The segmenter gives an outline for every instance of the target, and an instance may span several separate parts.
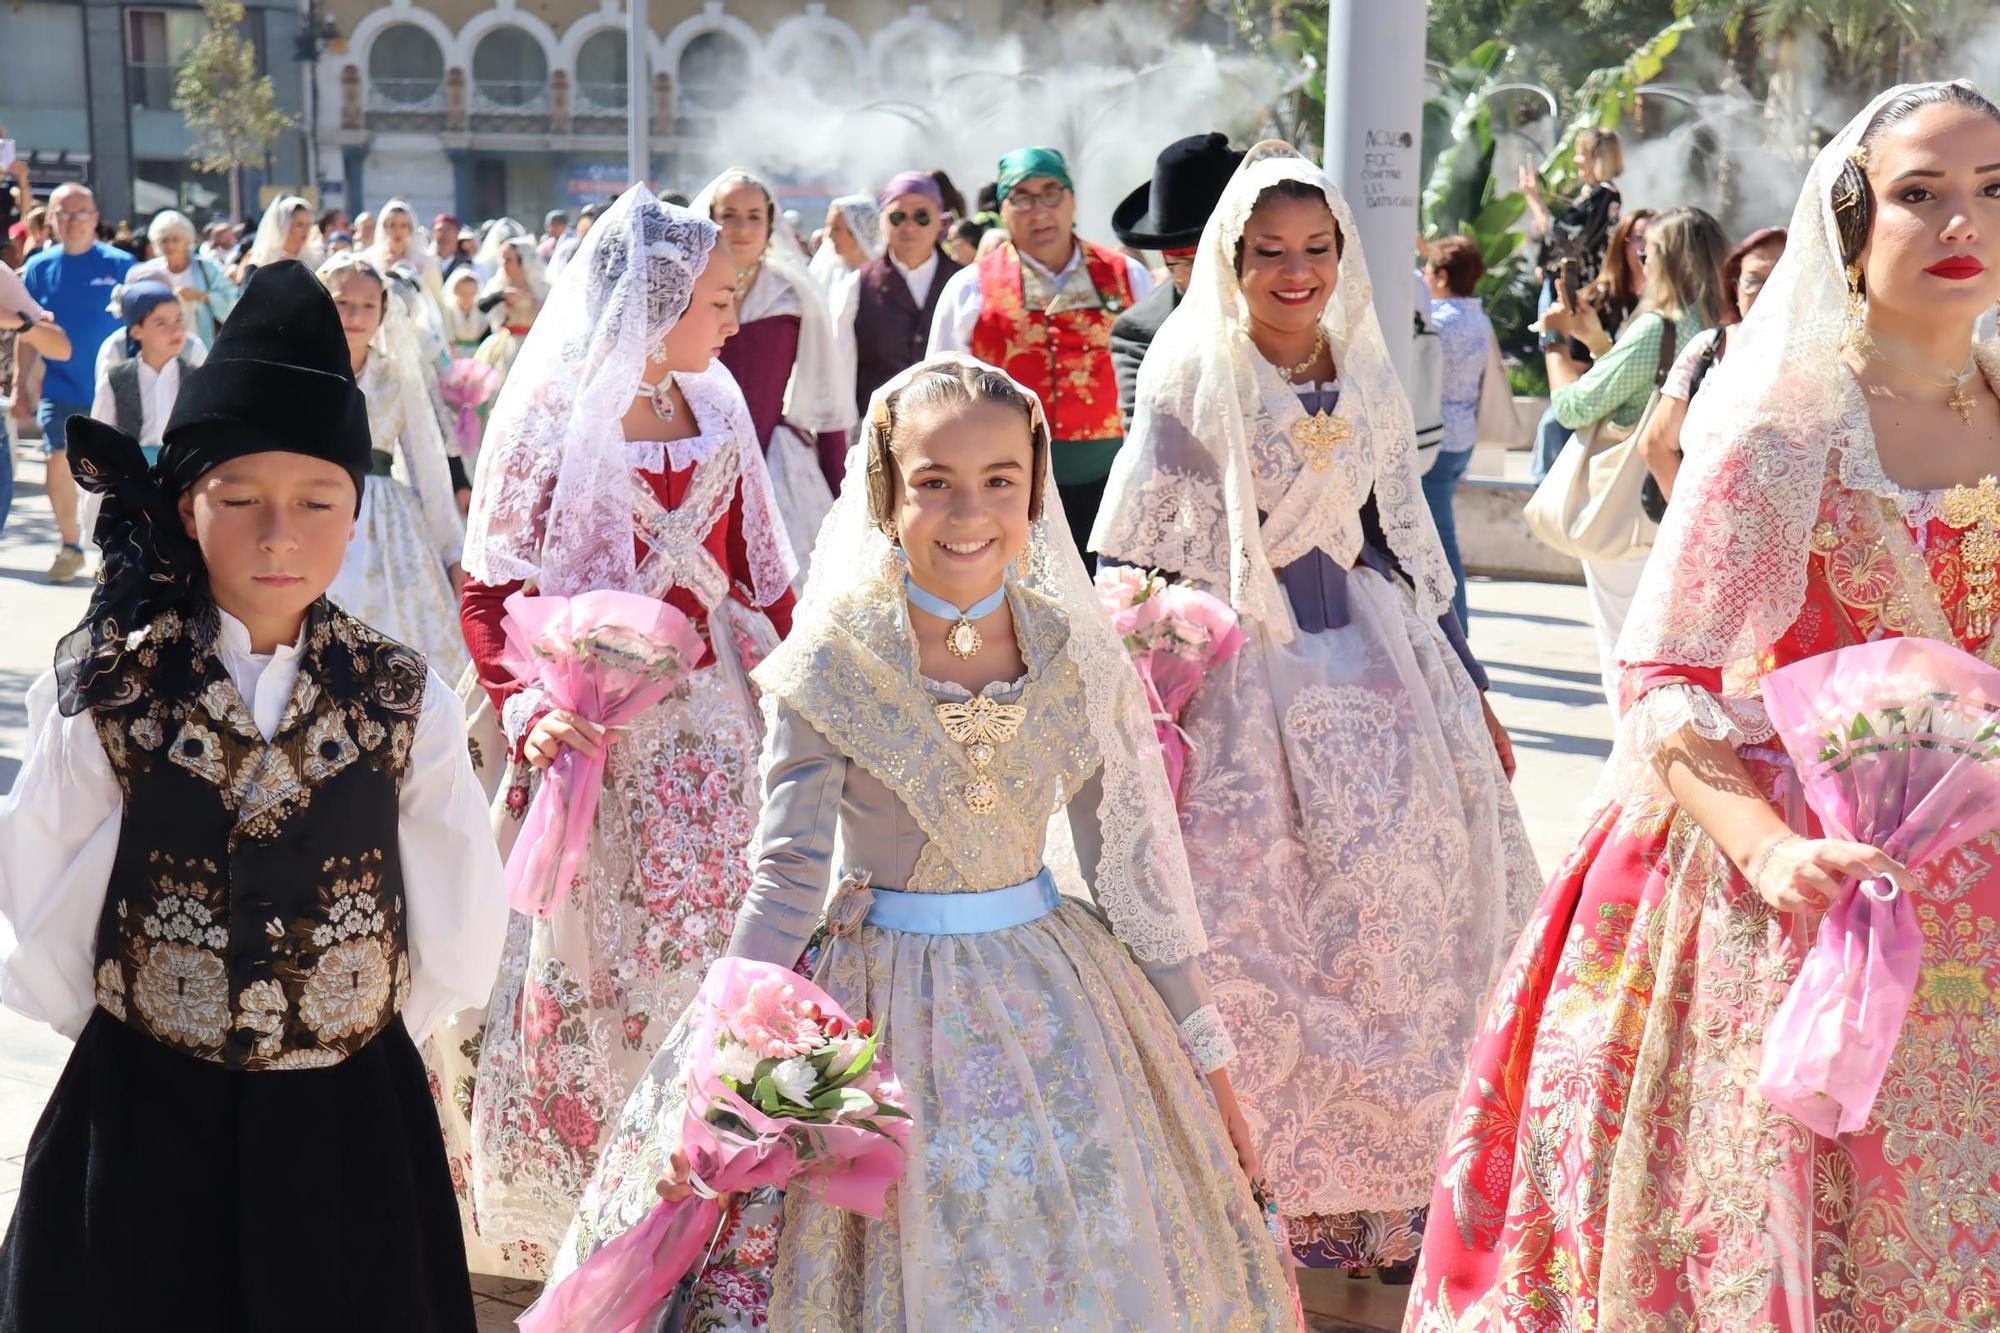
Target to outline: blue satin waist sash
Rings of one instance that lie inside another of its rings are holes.
[[[988,933],[1036,921],[1054,911],[1063,901],[1050,871],[1045,867],[1032,880],[990,891],[974,893],[917,893],[870,888],[872,900],[866,918],[866,923],[879,928],[917,934],[952,935]]]

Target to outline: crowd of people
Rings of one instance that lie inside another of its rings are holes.
[[[37,404],[62,539],[52,579],[101,561],[88,612],[29,695],[30,753],[0,811],[0,998],[78,1040],[32,1142],[0,1265],[0,1332],[147,1321],[185,1328],[473,1328],[469,1270],[558,1284],[668,1200],[709,1191],[681,1147],[697,989],[718,957],[795,967],[873,1025],[913,1118],[902,1175],[878,1218],[804,1188],[740,1191],[672,1314],[684,1328],[1298,1328],[1300,1265],[1412,1284],[1410,1330],[1969,1328],[1991,1308],[2000,1126],[1989,1113],[2000,874],[1988,841],[1916,870],[1818,828],[1763,711],[1760,675],[1836,647],[1916,634],[1991,655],[1999,504],[1969,502],[2000,468],[2000,360],[1973,336],[2000,279],[2000,109],[1963,83],[1887,91],[1820,152],[1791,221],[1735,245],[1702,209],[1620,210],[1616,136],[1579,142],[1585,190],[1559,213],[1530,193],[1547,282],[1538,322],[1566,450],[1606,423],[1635,434],[1664,522],[1652,551],[1586,565],[1620,735],[1586,836],[1545,883],[1511,786],[1515,757],[1468,630],[1452,497],[1477,443],[1519,431],[1473,241],[1447,236],[1371,272],[1348,201],[1319,167],[1284,144],[1181,139],[1112,214],[1116,245],[1079,236],[1070,163],[1046,146],[1005,153],[972,211],[943,173],[915,169],[834,201],[809,234],[754,171],[731,167],[686,200],[639,185],[576,221],[422,224],[400,199],[352,220],[278,198],[237,254],[163,213],[146,262],[102,242],[88,190],[55,191],[49,239],[0,298],[19,312],[15,400]],[[1923,980],[1866,1128],[1824,1138],[1762,1100],[1757,1049],[1821,912],[1868,875],[1907,886],[1926,941]],[[524,605],[632,593],[678,612],[700,647],[664,698],[615,726],[558,694],[522,647]],[[1207,629],[1164,621],[1204,673],[1178,711],[1161,702],[1129,610],[1165,587],[1203,594]],[[519,897],[523,853],[571,831],[529,814],[581,758],[603,785],[552,901]],[[1399,377],[1376,314],[1375,283],[1410,284],[1417,369]],[[301,1302],[299,1254],[343,1280]]]

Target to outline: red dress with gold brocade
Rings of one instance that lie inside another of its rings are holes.
[[[1506,972],[1476,1046],[1448,1137],[1406,1329],[1544,1333],[1575,1330],[1859,1333],[2000,1328],[2000,918],[2000,844],[1980,839],[1917,872],[1914,898],[1926,942],[1919,988],[1868,1126],[1833,1142],[1769,1107],[1755,1091],[1763,1029],[1792,982],[1817,920],[1770,909],[1686,813],[1661,791],[1633,795],[1604,807],[1546,890]],[[1759,653],[1762,670],[1882,636],[1927,634],[1994,660],[1991,587],[2000,493],[1993,485],[1922,495],[1899,492],[1874,465],[1868,490],[1828,479],[1812,534],[1804,604],[1787,632]],[[1739,748],[1747,772],[1798,829],[1815,834],[1781,752],[1752,735]],[[1654,663],[1627,667],[1628,700],[1665,688],[1726,693],[1721,672]],[[1727,695],[1753,696],[1756,681],[1730,680]]]

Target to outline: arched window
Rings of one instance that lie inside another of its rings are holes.
[[[882,49],[878,58],[879,82],[893,97],[899,89],[904,97],[914,93],[935,91],[944,80],[951,57],[946,47],[930,34],[918,30],[897,36]]]
[[[577,99],[578,109],[622,112],[626,109],[628,80],[627,45],[625,33],[614,29],[605,29],[593,34],[582,43],[576,58]]]
[[[547,59],[542,47],[531,34],[517,27],[495,27],[481,38],[473,53],[473,79],[478,99],[500,108],[526,108],[546,99],[548,76]]]
[[[712,114],[732,107],[745,92],[750,66],[750,53],[734,35],[718,30],[711,30],[694,37],[682,51],[677,70],[678,101],[683,111]]]
[[[816,32],[794,37],[768,54],[772,71],[778,79],[805,84],[822,100],[836,104],[847,104],[859,99],[860,89],[859,71],[849,48],[830,33]]]
[[[444,74],[444,57],[435,39],[421,27],[410,23],[396,23],[384,28],[369,47],[368,72],[371,90],[377,99],[391,105],[420,106],[440,96]]]

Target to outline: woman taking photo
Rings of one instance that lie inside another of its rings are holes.
[[[2000,1192],[2000,1049],[1992,1038],[2000,965],[2000,852],[1989,837],[1909,872],[1871,846],[1825,839],[1798,801],[1798,777],[1774,738],[1759,679],[1770,671],[1840,648],[1898,636],[1931,638],[1992,660],[1999,652],[1978,584],[1994,567],[1991,511],[1975,501],[2000,469],[2000,358],[1971,335],[2000,289],[2000,111],[1967,84],[1927,84],[1881,94],[1818,155],[1790,223],[1786,250],[1689,418],[1687,458],[1620,652],[1629,707],[1606,780],[1607,801],[1537,908],[1480,1032],[1443,1162],[1408,1330],[1539,1333],[1579,1330],[1949,1330],[1990,1323],[2000,1264],[1991,1242]],[[1758,1091],[1763,1039],[1828,906],[1877,875],[1896,882],[1921,938],[1921,966],[1892,1056],[1864,1126],[1830,1139],[1774,1108]]]
[[[1571,311],[1562,299],[1544,317],[1544,326],[1586,343],[1596,360],[1580,376],[1566,356],[1552,355],[1551,409],[1564,428],[1580,433],[1606,420],[1625,428],[1636,423],[1658,385],[1663,341],[1671,339],[1670,362],[1701,330],[1715,324],[1722,315],[1721,271],[1728,245],[1714,217],[1696,208],[1672,208],[1652,217],[1647,233],[1647,273],[1643,299],[1614,342],[1590,305]],[[1642,553],[1620,561],[1582,561],[1605,692],[1615,714],[1619,709],[1614,651],[1648,558]]]
[[[1788,235],[1784,228],[1767,228],[1753,233],[1731,252],[1724,266],[1722,287],[1727,306],[1722,324],[1697,336],[1679,356],[1661,390],[1661,400],[1638,444],[1659,491],[1660,508],[1670,501],[1683,456],[1682,435],[1689,404],[1711,370],[1723,360],[1732,331],[1742,323],[1783,253]]]

